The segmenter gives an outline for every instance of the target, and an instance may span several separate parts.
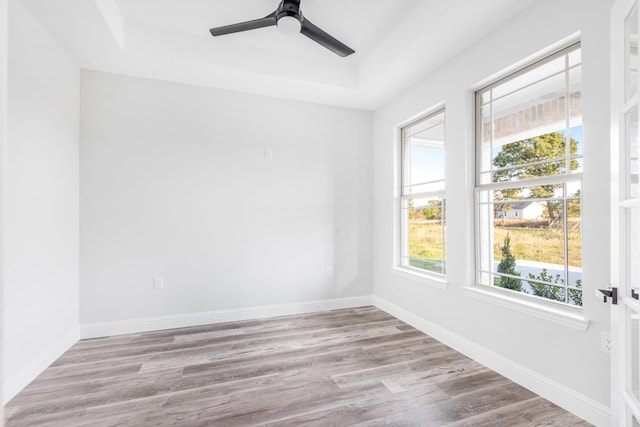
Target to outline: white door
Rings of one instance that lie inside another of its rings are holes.
[[[617,305],[611,297],[611,330],[613,342],[611,356],[612,390],[612,426],[629,427],[640,427],[640,330],[639,326],[640,308],[638,293],[640,286],[640,210],[638,175],[639,171],[638,124],[640,99],[639,88],[640,76],[638,72],[639,0],[616,0],[611,14],[612,48],[612,129],[611,152],[612,204],[611,219],[612,223],[611,238],[611,293],[617,289]]]

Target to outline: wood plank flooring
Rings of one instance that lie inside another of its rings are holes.
[[[8,404],[5,409],[6,427],[31,426],[93,426],[355,426],[585,426],[589,424],[374,307],[364,307],[309,314],[169,330],[79,341]]]

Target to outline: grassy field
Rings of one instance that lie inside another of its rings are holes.
[[[496,223],[494,230],[494,257],[497,262],[502,258],[501,247],[508,233],[511,240],[511,251],[517,260],[525,260],[564,265],[564,245],[562,228],[555,228],[541,227],[539,223],[534,222],[528,223],[526,221],[510,222]],[[410,257],[434,261],[442,261],[442,230],[439,223],[412,222],[410,226]],[[581,244],[579,222],[571,220],[568,234],[569,240],[569,266],[581,266]]]
[[[410,232],[409,253],[412,258],[418,258],[424,260],[439,261],[443,261],[442,256],[443,243],[442,232],[442,228],[439,223],[412,223],[410,226]]]

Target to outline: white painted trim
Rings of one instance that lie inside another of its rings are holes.
[[[447,345],[539,395],[570,412],[597,426],[605,427],[610,425],[610,408],[568,387],[538,373],[518,363],[473,342],[388,301],[373,295],[373,302],[375,306]]]
[[[408,268],[398,267],[391,267],[391,271],[398,276],[407,279],[411,280],[431,286],[444,290],[448,290],[448,284],[444,278],[442,279],[436,277],[428,274],[423,274]]]
[[[8,99],[7,95],[8,83],[8,0],[0,0],[0,237],[0,311],[4,312],[4,306],[5,302],[4,295],[5,247],[5,216],[6,174],[7,168],[6,157],[7,131]],[[4,347],[4,315],[0,313],[0,426],[2,426],[4,421],[3,410],[3,404],[6,395],[4,391],[3,383]]]
[[[372,295],[362,296],[284,304],[202,312],[115,321],[84,324],[80,325],[80,335],[82,339],[117,335],[176,328],[254,319],[314,312],[373,305]]]
[[[554,307],[555,303],[551,301],[529,301],[530,296],[508,295],[498,289],[494,290],[491,288],[484,289],[480,286],[464,287],[463,291],[466,295],[480,300],[486,302],[494,304],[546,320],[554,322],[561,325],[574,328],[584,332],[590,327],[590,320],[585,319],[582,313],[570,307]]]
[[[62,337],[55,343],[43,351],[34,359],[28,363],[19,371],[11,375],[5,375],[3,384],[2,403],[3,407],[8,402],[47,368],[78,341],[80,337],[80,329],[76,327]]]

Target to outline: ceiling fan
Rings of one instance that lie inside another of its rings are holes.
[[[344,44],[312,23],[304,17],[300,8],[300,0],[281,0],[276,10],[272,13],[263,18],[243,22],[224,26],[217,27],[210,29],[211,36],[218,36],[272,26],[277,26],[280,31],[286,34],[291,34],[299,32],[340,56],[345,57],[356,52]]]

